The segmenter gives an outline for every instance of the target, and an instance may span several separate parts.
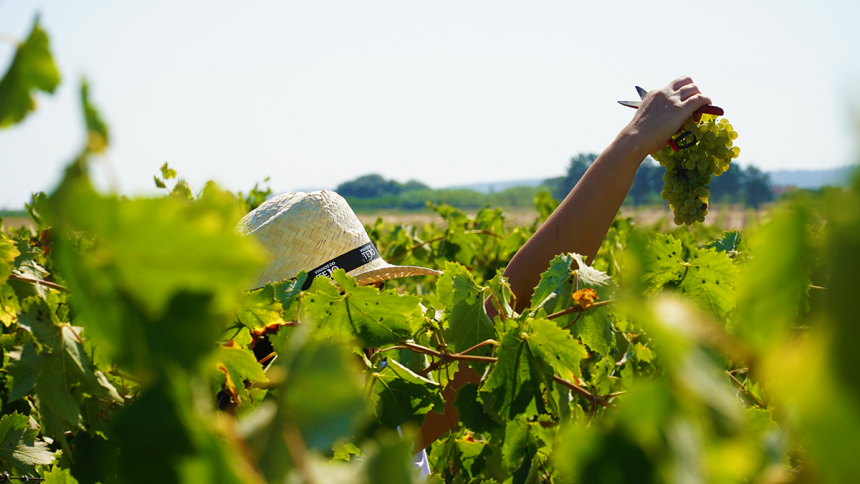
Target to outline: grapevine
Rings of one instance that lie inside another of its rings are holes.
[[[719,176],[729,170],[731,160],[739,156],[740,148],[733,145],[738,133],[725,117],[718,120],[716,116],[704,114],[698,124],[690,117],[684,124],[683,131],[679,138],[696,140],[690,145],[675,151],[668,144],[652,156],[667,170],[663,176],[664,186],[660,194],[662,199],[667,201],[674,214],[674,223],[690,225],[696,222],[703,222],[708,213],[711,176]]]

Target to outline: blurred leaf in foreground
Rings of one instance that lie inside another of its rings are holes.
[[[82,79],[80,95],[84,114],[85,124],[87,131],[87,145],[88,149],[95,153],[103,153],[106,149],[110,141],[109,130],[107,125],[94,105],[90,100],[89,89],[89,84],[87,80]]]
[[[47,34],[41,27],[37,16],[28,38],[18,46],[16,53],[8,70],[0,81],[0,128],[6,128],[23,120],[29,112],[35,109],[36,103],[32,96],[32,91],[37,90],[52,94],[60,83],[61,77],[50,51],[50,42]]]

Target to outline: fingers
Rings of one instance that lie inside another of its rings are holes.
[[[682,102],[687,101],[691,97],[696,94],[700,94],[700,90],[694,83],[690,83],[680,88],[677,92]]]
[[[688,116],[696,110],[701,107],[705,105],[712,104],[712,100],[707,96],[700,93],[693,95],[683,102],[684,110]]]
[[[680,89],[684,86],[693,83],[691,77],[686,75],[680,77],[672,82],[671,85],[672,89],[676,91]]]

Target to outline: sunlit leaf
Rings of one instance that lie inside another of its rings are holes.
[[[4,234],[0,233],[0,285],[5,284],[12,271],[15,259],[20,255],[20,251],[18,250],[14,241],[6,237]]]
[[[11,64],[9,68],[0,81],[0,128],[5,128],[22,121],[29,112],[35,109],[36,103],[32,96],[33,92],[37,90],[52,94],[60,82],[61,77],[51,53],[48,35],[41,27],[37,16],[28,38],[18,46]]]
[[[33,472],[34,466],[51,464],[55,458],[54,453],[48,448],[48,444],[37,437],[39,430],[31,427],[29,416],[16,413],[3,415],[0,421],[0,465],[7,471],[17,470],[21,472]]]
[[[318,337],[345,342],[357,339],[363,342],[365,346],[378,347],[410,339],[412,334],[423,320],[418,298],[413,296],[400,295],[393,291],[379,291],[372,287],[358,286],[353,278],[345,275],[342,269],[334,272],[334,279],[343,290],[343,295],[330,280],[320,277],[315,279],[310,289],[303,294],[301,305],[301,321],[316,324]]]
[[[440,300],[445,306],[445,314],[448,321],[448,327],[445,334],[446,339],[457,351],[463,351],[479,343],[495,337],[495,330],[484,306],[484,294],[481,287],[476,284],[467,270],[458,264],[447,263],[442,276],[437,280],[436,289]],[[490,349],[481,347],[472,354],[481,355],[487,355]]]
[[[8,327],[17,320],[17,315],[21,308],[17,296],[11,286],[7,285],[0,285],[0,321],[3,325]]]
[[[167,180],[174,178],[178,175],[175,169],[172,169],[168,167],[168,162],[164,161],[166,162],[161,166],[160,170],[164,179]]]

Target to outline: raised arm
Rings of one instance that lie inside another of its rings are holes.
[[[701,94],[690,78],[685,76],[674,81],[664,88],[649,93],[629,124],[622,130],[613,142],[597,159],[558,208],[511,260],[505,271],[517,300],[517,311],[522,311],[527,305],[542,273],[556,255],[567,252],[576,252],[587,256],[587,261],[592,261],[631,186],[638,167],[648,154],[658,151],[696,109],[711,102],[709,98]],[[453,404],[456,390],[466,383],[479,383],[480,376],[469,367],[461,364],[460,369],[443,393],[445,404],[445,415],[429,412],[420,432],[416,450],[424,448],[457,424],[458,416]],[[487,303],[488,313],[496,312],[495,306]]]
[[[637,169],[648,154],[658,151],[696,109],[712,101],[701,93],[690,77],[683,76],[661,89],[649,92],[629,123],[591,165],[582,178],[549,218],[516,254],[507,267],[505,273],[517,298],[517,310],[521,311],[527,306],[542,273],[557,254],[575,252],[586,256],[589,263],[593,260],[617,212],[630,189]]]

